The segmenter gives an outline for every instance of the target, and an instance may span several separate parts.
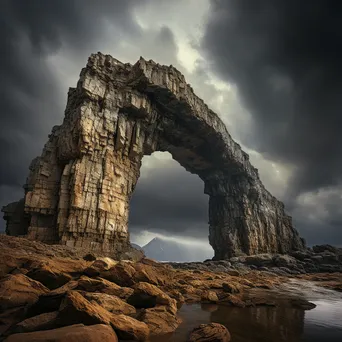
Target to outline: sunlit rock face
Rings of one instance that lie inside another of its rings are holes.
[[[223,123],[192,90],[180,72],[173,67],[162,66],[154,62],[141,59],[134,65],[122,63],[108,55],[99,53],[91,55],[86,66],[82,71],[76,88],[70,88],[63,124],[54,127],[40,157],[33,159],[25,187],[24,212],[28,226],[23,228],[28,238],[48,242],[57,242],[71,246],[111,251],[123,250],[129,245],[128,222],[129,202],[139,177],[142,157],[157,151],[168,151],[186,170],[199,176],[204,182],[205,193],[209,195],[209,240],[215,252],[215,259],[222,259],[237,255],[270,252],[281,253],[304,248],[304,243],[292,225],[290,217],[285,214],[283,204],[266,191],[259,178],[257,170],[250,164],[248,156],[231,137]],[[6,215],[9,229],[13,215]]]

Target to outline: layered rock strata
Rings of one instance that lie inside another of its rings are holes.
[[[173,67],[162,66],[152,61],[147,61],[142,58],[134,65],[122,63],[110,56],[99,53],[91,55],[86,66],[82,71],[76,88],[70,88],[63,124],[53,128],[41,156],[32,161],[25,189],[23,222],[29,222],[21,230],[31,239],[47,242],[57,242],[71,246],[110,251],[124,250],[129,244],[128,224],[129,202],[139,177],[142,157],[157,151],[168,151],[186,170],[199,176],[204,181],[204,192],[209,195],[209,241],[215,251],[215,259],[222,259],[243,254],[274,253],[283,253],[304,248],[304,242],[293,227],[291,219],[284,211],[284,206],[265,189],[259,178],[257,170],[250,164],[248,156],[231,137],[222,121],[194,92],[181,73]],[[13,217],[4,207],[10,235]]]

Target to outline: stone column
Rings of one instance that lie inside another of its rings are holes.
[[[228,177],[217,175],[209,177],[205,182],[205,193],[210,194],[209,207],[209,241],[215,251],[215,259],[224,259],[245,254],[249,255],[261,253],[283,253],[302,248],[303,242],[296,231],[292,226],[291,218],[284,211],[284,205],[268,193],[260,182],[254,180],[243,175],[236,175]]]

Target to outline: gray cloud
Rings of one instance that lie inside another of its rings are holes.
[[[4,79],[0,86],[0,100],[2,105],[0,137],[2,160],[0,168],[0,207],[23,196],[22,185],[25,181],[30,161],[40,153],[52,127],[62,121],[68,87],[75,85],[79,73],[89,55],[99,50],[105,53],[110,53],[124,61],[135,62],[141,55],[147,58],[152,58],[160,63],[177,65],[177,47],[173,33],[168,26],[160,22],[156,26],[143,28],[138,24],[136,15],[145,4],[151,7],[150,1],[138,1],[102,0],[97,2],[80,0],[63,0],[55,2],[41,0],[25,1],[4,1],[0,17],[0,24],[2,45],[0,71]],[[139,232],[141,228],[164,233],[188,231],[206,221],[207,206],[202,214],[203,202],[196,202],[196,180],[180,168],[176,170],[164,167],[163,174],[159,173],[160,168],[140,180],[132,205],[132,212],[130,229],[134,232]],[[154,7],[154,16],[160,10],[164,10],[167,2],[163,2]],[[200,193],[203,197],[203,185],[199,183]],[[4,221],[0,220],[0,229],[4,230]],[[188,184],[188,192],[184,191],[184,184]],[[205,234],[208,229],[205,223]]]
[[[97,47],[104,47],[101,37],[105,33],[107,22],[115,23],[116,33],[111,42],[124,38],[128,34],[133,34],[137,36],[141,33],[131,14],[131,9],[138,1],[101,0],[96,3],[92,1],[68,0],[53,1],[35,0],[30,1],[20,0],[5,0],[1,2],[0,23],[1,38],[0,71],[2,78],[0,85],[1,120],[0,131],[0,151],[2,158],[0,168],[0,206],[8,202],[5,198],[13,198],[12,193],[19,193],[27,175],[29,164],[33,157],[39,154],[53,125],[60,124],[62,120],[64,110],[67,88],[61,87],[56,77],[56,71],[51,68],[49,58],[62,49],[74,52],[75,58],[80,59],[83,66],[89,54]],[[4,228],[1,221],[0,228]],[[80,68],[75,72],[79,73]]]
[[[317,0],[309,2],[292,0],[262,0],[253,2],[246,0],[211,1],[211,12],[202,46],[210,60],[212,67],[223,79],[237,84],[243,102],[252,114],[252,123],[241,138],[243,143],[257,150],[273,160],[295,164],[297,168],[289,184],[294,194],[324,186],[337,184],[341,179],[342,156],[340,152],[342,137],[340,133],[341,117],[341,64],[342,4],[335,1]]]
[[[336,186],[340,193],[342,158],[341,149],[342,137],[340,130],[342,119],[340,113],[342,106],[340,91],[342,85],[341,68],[342,3],[326,0],[302,1],[262,0],[258,1],[238,0],[211,1],[210,13],[201,47],[213,71],[222,79],[236,85],[239,91],[240,100],[252,116],[239,133],[239,139],[244,145],[261,153],[264,158],[289,166],[291,171],[283,199],[294,218],[297,227],[310,243],[316,243],[323,240],[332,243],[342,240],[340,231],[341,221],[340,212],[336,209],[341,203],[341,199],[330,193],[323,197],[317,193]],[[327,214],[323,217],[309,218],[311,210],[317,211],[323,208]],[[316,206],[310,208],[299,200],[304,193]]]
[[[145,157],[153,166],[142,168],[142,178],[139,180],[131,201],[130,224],[131,231],[135,234],[141,230],[166,234],[184,235],[207,240],[208,234],[208,196],[204,194],[204,185],[202,180],[197,176],[189,173],[174,160],[168,159],[158,163],[154,155],[150,157]]]

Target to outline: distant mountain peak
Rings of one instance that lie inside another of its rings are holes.
[[[181,262],[190,261],[202,261],[206,259],[211,258],[213,256],[195,246],[185,244],[174,240],[164,239],[159,237],[155,237],[142,247],[147,257],[154,259],[158,261],[177,261]]]

